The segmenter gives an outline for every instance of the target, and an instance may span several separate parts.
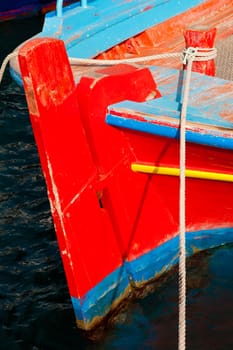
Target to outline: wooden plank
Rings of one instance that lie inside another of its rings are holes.
[[[51,15],[46,16],[42,36],[54,36],[63,40],[70,56],[77,57],[93,57],[123,41],[153,26],[179,14],[197,5],[203,4],[201,0],[190,0],[189,2],[176,0],[160,0],[156,1],[152,0],[133,0],[129,1],[121,0],[116,1],[112,0],[94,0],[89,3],[87,7],[81,7],[77,6],[68,11],[64,11],[62,19]],[[78,30],[76,30],[78,22],[79,24]],[[116,39],[116,31],[117,33],[117,42]]]
[[[197,142],[218,147],[224,147],[232,149],[233,145],[233,82],[226,81],[221,79],[210,77],[196,73],[192,73],[192,77],[190,89],[190,94],[187,113],[187,141]],[[153,75],[163,96],[162,98],[141,103],[137,103],[128,101],[113,105],[109,107],[106,120],[109,124],[154,134],[177,138],[179,135],[179,124],[182,90],[183,71],[161,67],[153,67],[152,70]]]

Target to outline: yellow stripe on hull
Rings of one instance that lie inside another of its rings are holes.
[[[156,166],[137,163],[132,163],[131,166],[132,171],[136,172],[140,172],[144,173],[153,174],[163,175],[178,176],[180,175],[180,170],[179,168],[171,167],[158,167]],[[213,172],[197,170],[187,169],[185,171],[185,175],[186,177],[202,179],[221,181],[229,182],[233,182],[233,175],[231,174]]]

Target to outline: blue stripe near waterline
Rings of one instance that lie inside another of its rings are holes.
[[[98,317],[102,318],[109,310],[111,306],[125,291],[130,285],[130,280],[133,280],[134,284],[140,285],[169,270],[178,263],[178,254],[179,238],[176,236],[163,244],[138,258],[132,261],[125,262],[123,266],[110,274],[96,286],[92,289],[82,298],[78,298],[72,297],[73,306],[77,320],[83,321],[84,323],[91,323],[94,318]],[[199,251],[220,246],[221,245],[233,242],[233,227],[228,228],[223,228],[204,230],[186,233],[186,248],[187,256],[190,256]]]
[[[137,285],[145,281],[151,280],[155,276],[170,270],[172,266],[178,263],[178,255],[179,237],[177,236],[172,239],[161,245],[147,254],[143,255],[138,259],[127,263],[127,269],[130,273],[132,278]],[[191,256],[196,252],[215,247],[225,244],[233,242],[233,228],[220,229],[210,230],[206,230],[195,232],[191,232],[186,235],[186,252],[187,256]]]
[[[86,293],[85,297],[79,299],[79,298],[72,297],[72,302],[76,317],[78,320],[82,320],[86,323],[92,322],[93,318],[100,316],[103,317],[109,310],[114,301],[119,299],[129,286],[129,279],[128,275],[126,271],[126,267],[127,266],[123,265],[110,274],[103,280],[87,293]]]

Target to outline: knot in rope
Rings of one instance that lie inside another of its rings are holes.
[[[182,59],[183,64],[187,64],[190,60],[194,61],[197,53],[198,49],[193,47],[188,47],[183,50],[183,61]]]
[[[183,64],[187,64],[191,59],[192,63],[194,61],[205,61],[213,59],[217,56],[217,49],[215,48],[203,48],[195,47],[197,48],[192,47],[188,47],[183,50],[183,61],[182,59]]]

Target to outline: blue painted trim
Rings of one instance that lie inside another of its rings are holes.
[[[129,112],[132,111],[132,115],[135,115],[135,119],[138,112],[140,115],[147,122],[152,123],[157,121],[160,116],[165,116],[170,118],[169,124],[175,127],[179,127],[181,108],[181,103],[173,100],[175,93],[172,95],[167,95],[157,99],[151,100],[147,102],[139,102],[127,101],[119,102],[107,108],[111,111],[115,109],[118,111],[125,110]],[[219,96],[214,97],[210,97],[212,104],[215,100],[211,110],[209,105],[195,107],[191,105],[192,101],[195,96],[194,94],[190,94],[190,102],[187,108],[187,114],[186,118],[188,122],[197,123],[206,126],[223,128],[227,131],[233,128],[233,123],[221,117],[221,113],[226,107],[226,103],[231,104],[231,96],[222,94],[222,99],[220,102]],[[219,131],[215,130],[213,134],[222,135],[225,131]],[[219,88],[220,88],[221,79],[214,85]],[[201,74],[199,81],[204,84],[205,82]],[[165,117],[161,122],[162,123],[167,124]],[[231,108],[233,114],[233,105]],[[206,117],[208,113],[210,117]],[[215,104],[216,106],[214,111]],[[233,92],[232,97],[233,99]]]
[[[83,298],[79,298],[71,297],[72,302],[75,313],[77,320],[81,320],[85,323],[91,322],[94,318],[100,316],[102,317],[107,314],[111,306],[115,300],[119,299],[129,286],[128,274],[127,274],[125,265],[124,265],[117,269],[109,275],[95,287],[88,292]]]
[[[179,237],[177,236],[163,244],[157,248],[137,259],[127,264],[127,269],[136,285],[149,280],[160,274],[170,270],[172,266],[176,265],[178,261]],[[220,228],[222,229],[208,230],[204,230],[195,232],[191,232],[186,235],[186,256],[192,256],[195,252],[220,246],[223,244],[232,243],[233,241],[233,228]]]
[[[79,2],[63,8],[62,16],[58,17],[56,10],[46,14],[42,32],[37,34],[35,37],[51,37],[63,39],[69,56],[83,58],[87,58],[94,57],[104,51],[152,26],[160,23],[193,7],[201,4],[204,0],[191,0],[187,1],[173,0],[140,0],[142,1],[134,0],[129,1],[121,0],[91,0],[87,2],[87,6],[80,6]]]
[[[179,135],[180,131],[177,127],[151,123],[144,121],[122,117],[110,114],[107,114],[106,119],[107,124],[118,127],[136,131],[143,132],[154,135],[167,137],[179,139]],[[204,133],[198,132],[196,131],[186,130],[186,141],[204,145],[209,146],[233,150],[233,138],[224,137],[224,132],[222,135]]]
[[[179,138],[179,130],[181,102],[181,92],[178,88],[179,74],[185,74],[185,72],[173,69],[153,66],[151,69],[153,75],[156,75],[156,80],[159,86],[159,90],[166,96],[160,98],[141,103],[130,101],[124,101],[108,107],[109,112],[106,118],[106,122],[110,125],[160,136],[172,138]],[[196,123],[196,127],[187,127],[186,134],[186,140],[190,142],[227,149],[233,149],[233,123],[221,117],[223,110],[229,114],[233,111],[231,100],[233,96],[232,90],[213,99],[212,89],[218,88],[224,91],[225,87],[230,82],[214,77],[212,77],[192,72],[192,82],[190,92],[189,103],[187,111],[187,122]],[[205,96],[206,104],[195,107],[195,101],[201,96]],[[166,77],[173,78],[172,85],[169,78],[169,84],[160,84],[160,80],[166,80]],[[133,115],[128,118],[123,116],[126,114]],[[113,112],[117,110],[117,115]],[[168,117],[167,119],[162,116]],[[122,112],[122,115],[118,115]]]
[[[93,57],[102,52],[156,24],[160,23],[169,18],[179,14],[203,2],[202,0],[191,0],[187,1],[173,0],[144,0],[140,1],[136,0],[127,1],[123,0],[93,0],[88,2],[88,7],[83,7],[72,5],[64,8],[62,17],[58,18],[55,11],[46,15],[43,30],[38,36],[53,36],[64,40],[69,55],[75,57],[83,57],[81,58]]]
[[[182,86],[181,81],[185,80],[186,71],[182,71],[165,67],[158,67],[154,66],[150,68],[153,76],[155,77],[158,88],[163,97],[145,102],[140,103],[131,101],[124,101],[108,107],[108,113],[106,118],[106,122],[111,125],[128,129],[171,138],[179,138],[179,129],[182,95]],[[190,122],[186,130],[186,140],[190,142],[227,149],[233,149],[233,122],[223,118],[221,115],[231,115],[233,112],[233,106],[232,102],[233,96],[233,83],[231,90],[229,86],[232,83],[216,77],[210,77],[203,74],[192,72],[192,78],[190,88],[187,112],[187,122]],[[212,92],[216,90],[216,86],[220,92],[214,96]],[[203,104],[200,103],[200,96],[203,99]],[[227,88],[229,90],[226,94]]]
[[[96,317],[103,317],[107,313],[114,301],[118,299],[130,285],[128,280],[133,280],[136,285],[146,282],[162,273],[171,269],[178,261],[178,237],[176,236],[163,244],[138,258],[130,262],[126,262],[123,266],[112,273],[103,280],[95,287],[91,290],[82,298],[78,298],[72,297],[73,306],[77,320],[83,321],[84,323],[89,323]],[[191,256],[197,251],[203,250],[216,247],[233,242],[233,227],[221,228],[197,231],[187,233],[186,237],[186,248],[187,256]],[[129,274],[129,278],[127,275],[126,270]]]
[[[107,124],[119,127],[146,133],[154,135],[167,137],[170,138],[174,138],[179,139],[179,135],[180,131],[177,127],[167,126],[159,124],[155,124],[143,121],[116,116],[117,115],[107,114],[106,120]],[[224,133],[221,135],[203,133],[186,130],[186,141],[204,145],[209,146],[233,150],[233,138],[224,137]]]

